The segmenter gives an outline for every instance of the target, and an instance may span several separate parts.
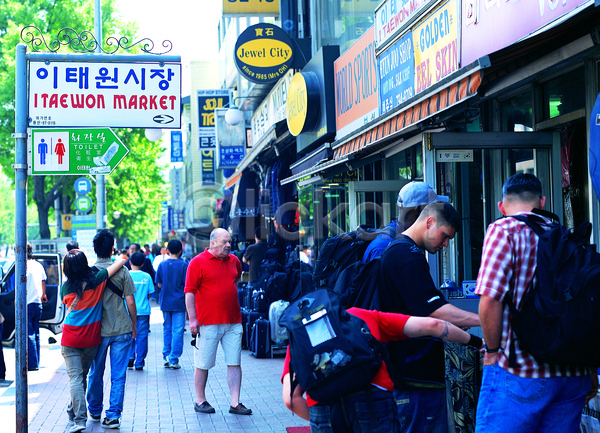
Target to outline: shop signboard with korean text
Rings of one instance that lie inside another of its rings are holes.
[[[383,52],[378,58],[378,65],[380,81],[380,110],[382,115],[403,103],[415,95],[414,79],[415,75],[415,68],[413,46],[413,33],[409,31]]]
[[[251,143],[255,144],[260,142],[274,124],[286,119],[286,108],[288,88],[294,74],[294,70],[290,70],[274,86],[267,96],[261,103],[255,111],[251,120]]]
[[[181,65],[177,63],[126,63],[54,62],[30,61],[29,66],[29,126],[37,128],[80,127],[113,127],[181,129]]]
[[[249,81],[260,84],[270,83],[280,80],[291,68],[294,57],[294,45],[287,33],[281,28],[273,24],[265,23],[260,23],[249,27],[242,32],[236,41],[234,59],[236,67],[241,75]]]
[[[197,94],[198,108],[198,123],[199,149],[216,149],[215,109],[227,107],[232,99],[231,91],[226,89],[214,89],[210,90],[198,90]]]
[[[110,128],[84,129],[32,129],[29,140],[29,175],[59,175],[110,174],[128,153],[128,149],[113,132]]]
[[[215,112],[216,123],[217,161],[217,169],[235,168],[241,162],[245,155],[246,141],[246,135],[245,122],[241,122],[236,125],[231,125],[226,122],[225,115],[228,109],[217,109]]]
[[[171,163],[183,162],[183,150],[182,131],[171,131]]]
[[[399,34],[406,30],[413,22],[439,0],[385,0],[379,4],[375,12],[375,37],[376,47],[380,48],[388,42],[394,39],[394,36]]]

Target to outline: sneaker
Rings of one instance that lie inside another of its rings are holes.
[[[101,425],[102,427],[112,429],[117,429],[120,427],[121,423],[121,418],[112,419],[106,418],[104,418]]]
[[[205,413],[215,413],[215,409],[206,401],[203,402],[203,403],[199,405],[196,403],[194,403],[194,409],[196,412]]]
[[[100,422],[101,420],[101,414],[96,415],[89,413],[89,418],[94,422]]]
[[[237,407],[230,406],[229,413],[240,415],[250,415],[252,412],[252,410],[245,407],[242,403],[238,403]]]
[[[134,368],[136,369],[134,370],[138,371],[142,371],[144,367],[143,366],[139,366]]]
[[[164,367],[167,367],[168,368],[170,364],[168,360],[166,359],[164,359]]]
[[[135,360],[133,359],[129,359],[128,364],[128,368],[133,368],[134,366],[134,364]]]
[[[181,368],[180,364],[176,363],[177,364],[170,364],[169,363],[168,368],[176,370],[177,369],[181,369]]]
[[[85,425],[79,425],[75,424],[69,429],[69,433],[75,433],[83,431],[87,428],[86,427]]]

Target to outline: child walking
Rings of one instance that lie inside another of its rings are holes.
[[[154,286],[151,275],[141,270],[145,260],[145,256],[142,252],[138,251],[131,256],[130,260],[131,270],[130,274],[134,282],[136,289],[134,296],[136,304],[137,314],[137,335],[132,342],[128,366],[130,369],[135,366],[135,370],[142,371],[145,365],[145,361],[148,351],[148,343],[149,323],[151,311],[151,307],[149,301],[151,294],[154,293]]]

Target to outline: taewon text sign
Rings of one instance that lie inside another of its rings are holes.
[[[64,62],[45,62],[31,61],[29,69],[29,127],[116,127],[181,129],[181,65],[176,63],[118,63]]]

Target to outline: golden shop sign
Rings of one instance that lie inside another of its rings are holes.
[[[238,38],[235,47],[235,65],[241,75],[251,82],[262,84],[278,81],[291,69],[294,53],[291,39],[280,27],[267,23],[260,23],[247,28]]]

